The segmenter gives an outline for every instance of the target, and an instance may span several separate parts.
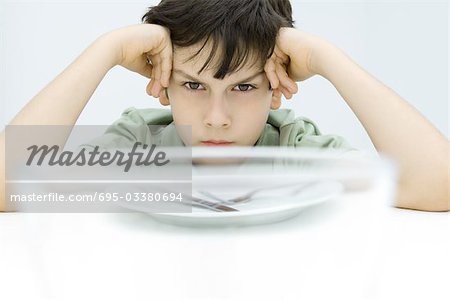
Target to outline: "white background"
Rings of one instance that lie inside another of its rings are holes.
[[[448,4],[446,0],[431,1],[292,1],[297,27],[328,39],[346,52],[361,66],[394,90],[419,110],[447,137],[449,132],[448,121]],[[138,23],[148,7],[159,1],[115,1],[107,0],[85,1],[12,1],[0,0],[0,96],[2,107],[0,114],[0,122],[5,125],[32,97],[59,73],[101,34],[118,27]],[[370,151],[374,149],[362,126],[331,84],[322,77],[316,76],[299,85],[300,91],[292,101],[283,103],[282,108],[294,108],[297,115],[303,115],[317,122],[323,133],[333,133],[345,136],[355,147]],[[111,124],[126,107],[162,107],[159,102],[145,94],[146,79],[116,66],[107,75],[79,118],[78,124]]]

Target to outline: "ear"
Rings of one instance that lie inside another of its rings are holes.
[[[160,93],[159,98],[160,103],[164,106],[166,106],[170,105],[170,101],[168,95],[167,88],[163,88],[165,89],[162,89]]]
[[[272,97],[271,104],[270,108],[274,110],[278,110],[281,105],[281,99],[282,95],[281,91],[277,88],[278,89],[274,89],[272,93]]]

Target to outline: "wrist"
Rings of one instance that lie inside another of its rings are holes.
[[[112,33],[107,33],[97,38],[91,46],[96,52],[101,53],[103,60],[109,69],[113,68],[114,66],[119,65],[122,59],[122,49],[118,40]]]
[[[320,75],[328,79],[329,74],[342,58],[343,52],[339,48],[332,44],[325,41],[319,45],[312,52],[310,60],[311,69],[315,74]]]

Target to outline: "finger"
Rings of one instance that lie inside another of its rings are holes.
[[[272,102],[271,108],[272,110],[276,110],[280,108],[281,106],[281,101],[279,102],[274,102],[276,101]]]
[[[168,47],[164,48],[160,55],[161,55],[161,68],[162,72],[161,77],[161,83],[164,87],[168,87],[172,69],[172,53],[173,53],[172,49],[172,45],[169,43]]]
[[[153,68],[153,64],[152,66],[151,79],[154,80],[155,78],[155,73],[156,71],[154,67]]]
[[[280,86],[280,89],[281,91],[284,95],[286,99],[290,99],[292,98],[292,94],[288,89],[283,86]]]
[[[279,109],[281,106],[281,99],[276,98],[274,99],[273,99],[271,103],[271,107],[270,108],[274,110]]]
[[[278,109],[281,105],[281,91],[277,89],[273,92],[271,104],[271,109]]]
[[[152,89],[152,93],[153,97],[157,98],[158,97],[160,92],[162,88],[161,83],[160,85],[160,80],[158,79],[153,79],[154,83]]]
[[[279,89],[275,89],[272,94],[271,109],[278,109],[281,105],[281,98],[282,94],[280,90]]]
[[[159,55],[156,55],[155,58],[154,69],[155,67],[155,79],[160,80],[161,78],[161,59]]]
[[[155,55],[152,57],[152,61],[154,61],[154,67],[155,73],[154,71],[155,78],[155,82],[153,88],[153,90],[155,97],[158,97],[161,90],[163,88],[161,84],[161,78],[162,68],[161,63],[162,63],[160,55]]]
[[[289,90],[288,91],[285,87],[281,86],[280,85],[280,89],[282,93],[287,100],[290,100],[292,97],[292,95]]]
[[[152,90],[154,82],[154,80],[150,80],[150,81],[146,88],[146,91],[149,96],[152,96]]]
[[[280,102],[280,106],[281,104],[282,93],[281,91],[278,87],[277,89],[273,90],[272,99],[272,101],[279,102]]]
[[[170,102],[167,96],[167,92],[166,89],[162,89],[164,90],[161,90],[159,97],[158,97],[160,102],[163,106],[167,106],[170,105]]]
[[[282,94],[279,88],[278,88],[274,90],[273,91],[273,95],[281,99]]]
[[[273,59],[268,59],[264,67],[264,70],[269,81],[271,85],[272,89],[274,89],[278,88],[279,84],[279,80],[276,74],[276,67],[274,62]]]
[[[297,85],[288,75],[284,67],[279,64],[276,64],[276,74],[280,81],[280,85],[284,86],[287,89],[292,93],[296,93],[297,91]]]
[[[146,91],[149,96],[156,98],[158,98],[160,94],[161,88],[157,86],[158,84],[157,80],[155,79],[151,79],[150,83],[147,86]]]

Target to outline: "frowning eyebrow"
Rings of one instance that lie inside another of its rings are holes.
[[[190,75],[183,71],[178,69],[173,69],[172,72],[175,73],[179,74],[190,80],[194,81],[194,82],[202,84],[204,86],[208,86],[208,85],[204,83],[199,79],[191,75]],[[238,81],[237,82],[230,85],[231,86],[233,86],[250,81],[264,73],[264,71],[259,71],[259,72],[253,75]]]

